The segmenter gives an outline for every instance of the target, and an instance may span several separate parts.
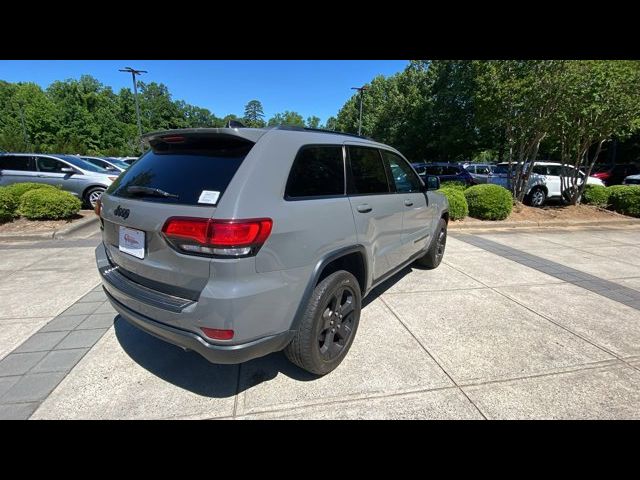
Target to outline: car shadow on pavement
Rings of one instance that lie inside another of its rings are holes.
[[[320,378],[309,373],[290,363],[281,351],[239,365],[226,365],[212,364],[195,352],[187,351],[159,339],[137,328],[118,316],[114,322],[115,335],[126,354],[139,365],[158,377],[178,387],[200,395],[215,398],[226,398],[273,379],[280,373],[294,380],[301,381],[312,381]],[[373,290],[363,302],[363,309],[381,295],[397,281],[412,271],[409,266],[391,277]]]
[[[159,339],[137,328],[118,316],[114,322],[114,327],[116,338],[127,355],[139,365],[158,377],[178,387],[206,397],[217,398],[230,397],[247,389],[274,378],[280,373],[299,381],[314,381],[317,377],[302,370],[287,361],[282,352],[277,352],[241,365],[244,373],[239,379],[240,369],[239,365],[226,365],[212,364],[195,352],[187,351]]]

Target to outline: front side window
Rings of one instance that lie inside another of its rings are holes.
[[[377,149],[361,147],[348,146],[350,162],[351,182],[350,184],[349,193],[356,194],[375,194],[390,193],[390,188],[381,156]]]
[[[55,173],[63,173],[62,170],[64,168],[70,168],[69,166],[62,162],[52,158],[48,157],[37,157],[37,163],[38,171],[42,172]]]
[[[293,163],[285,191],[285,197],[290,198],[311,197],[344,195],[344,170],[342,146],[305,146],[300,150]]]
[[[389,166],[394,184],[395,184],[396,192],[401,193],[420,192],[422,185],[420,180],[408,163],[403,159],[394,153],[383,150],[382,153],[385,163]]]
[[[554,176],[560,176],[561,168],[561,166],[549,165],[551,166],[547,166],[547,175]]]

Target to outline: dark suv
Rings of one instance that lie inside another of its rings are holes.
[[[412,165],[420,176],[424,178],[426,176],[437,176],[441,182],[450,181],[454,181],[461,182],[469,186],[477,183],[471,174],[460,164],[448,163],[430,163],[420,162],[418,163],[412,163]]]
[[[592,176],[601,179],[606,186],[622,184],[624,180],[627,176],[639,174],[640,170],[636,164],[618,164],[616,165],[607,165],[594,167],[595,173],[592,173]]]
[[[237,363],[284,349],[289,360],[315,374],[327,374],[341,362],[351,345],[359,323],[362,298],[391,275],[415,261],[426,268],[437,268],[444,254],[449,207],[445,196],[430,190],[438,189],[438,178],[428,178],[428,189],[398,150],[364,138],[320,131],[280,127],[268,129],[238,128],[173,130],[148,135],[151,150],[124,171],[102,197],[100,207],[103,243],[96,249],[97,263],[109,301],[123,318],[159,338],[197,352],[214,363]]]

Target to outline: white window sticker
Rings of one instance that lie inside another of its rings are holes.
[[[209,191],[206,190],[202,191],[198,200],[198,203],[210,204],[214,205],[217,203],[220,193],[219,191]]]

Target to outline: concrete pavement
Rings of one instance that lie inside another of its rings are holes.
[[[166,344],[134,328],[114,315],[98,288],[92,248],[83,242],[59,242],[59,248],[0,248],[0,290],[3,300],[0,306],[0,352],[13,363],[0,364],[0,417],[44,419],[49,418],[460,418],[640,418],[640,305],[634,306],[636,291],[640,296],[640,227],[495,232],[471,235],[460,232],[449,239],[443,264],[436,270],[405,269],[368,297],[354,345],[341,367],[321,379],[310,376],[289,364],[280,352],[237,366],[212,365],[197,355]],[[85,332],[94,332],[95,344],[90,345]],[[49,384],[40,378],[49,374]]]

